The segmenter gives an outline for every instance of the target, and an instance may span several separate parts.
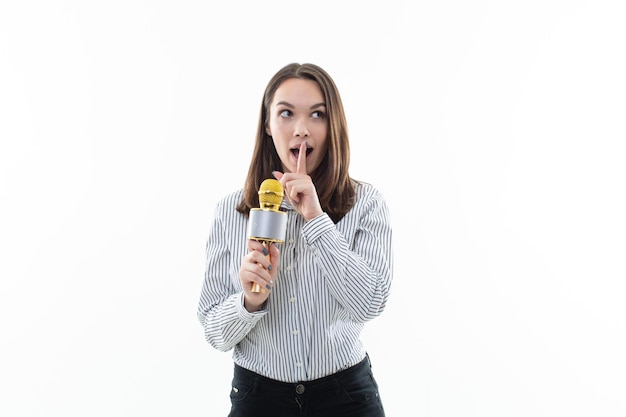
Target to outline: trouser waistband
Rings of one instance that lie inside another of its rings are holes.
[[[362,361],[350,367],[327,376],[312,380],[306,381],[292,382],[292,383],[275,380],[264,376],[235,364],[235,376],[239,375],[240,376],[250,378],[256,378],[266,384],[271,384],[278,388],[292,388],[295,386],[304,385],[308,388],[315,389],[313,388],[324,386],[330,382],[337,379],[342,379],[350,376],[351,374],[360,372],[371,367],[368,354],[366,355]]]

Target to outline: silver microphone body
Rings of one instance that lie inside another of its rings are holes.
[[[287,216],[285,212],[270,209],[252,208],[249,214],[248,233],[248,238],[261,241],[280,243],[284,242],[286,232]]]

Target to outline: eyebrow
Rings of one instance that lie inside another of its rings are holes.
[[[295,106],[288,102],[284,101],[281,101],[276,103],[276,106],[281,105],[283,105],[290,108],[295,108]],[[327,105],[323,102],[321,102],[311,106],[310,109],[315,109],[320,107],[324,107]]]

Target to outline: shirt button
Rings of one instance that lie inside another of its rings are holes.
[[[294,243],[294,239],[289,239],[289,243],[292,244]]]
[[[296,301],[296,297],[291,297],[289,301],[292,303],[294,303]]]
[[[296,393],[300,395],[304,393],[305,392],[305,388],[304,385],[300,384],[299,383],[296,387]]]
[[[291,266],[290,265],[286,267],[287,271],[291,271]]]
[[[298,362],[296,363],[296,367],[301,367],[302,365],[302,363]]]
[[[296,329],[292,331],[293,336],[294,335],[298,335],[299,334],[299,330]]]

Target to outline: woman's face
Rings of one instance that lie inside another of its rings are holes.
[[[266,133],[273,138],[274,145],[282,163],[283,172],[296,172],[300,143],[307,141],[306,171],[308,175],[317,168],[323,159],[327,149],[328,135],[328,121],[326,111],[326,105],[321,91],[316,81],[292,78],[284,81],[276,91],[268,110],[269,118],[266,128]]]

